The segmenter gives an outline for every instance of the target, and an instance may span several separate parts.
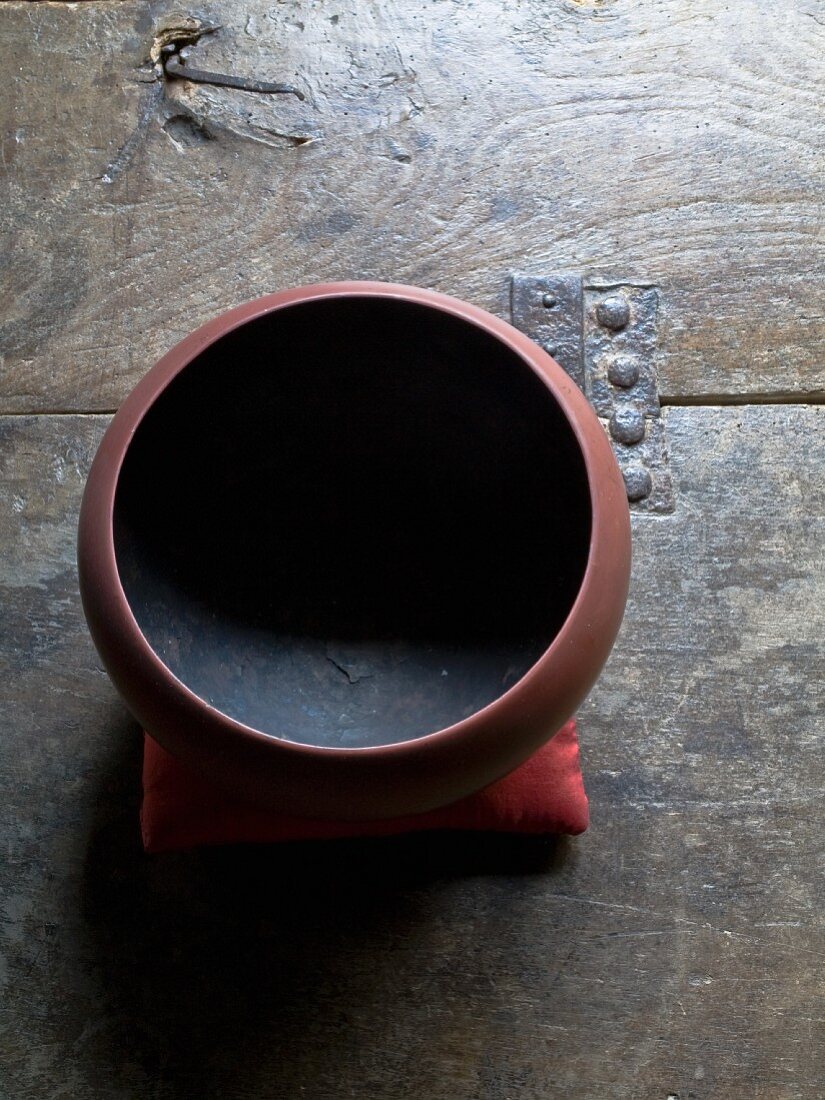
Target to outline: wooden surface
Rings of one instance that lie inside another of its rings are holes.
[[[574,271],[602,278],[661,282],[668,311],[662,346],[662,392],[676,398],[723,394],[807,395],[824,392],[822,322],[825,267],[819,231],[824,129],[822,110],[825,32],[818,0],[748,0],[727,6],[708,0],[640,4],[630,0],[368,2],[282,3],[224,0],[197,6],[202,25],[223,25],[193,48],[193,63],[220,71],[297,81],[307,102],[176,82],[160,87],[146,61],[159,30],[181,6],[128,0],[70,5],[13,3],[0,4],[0,63],[9,85],[0,104],[7,192],[1,216],[7,230],[0,411],[113,409],[157,356],[198,323],[256,294],[320,279],[358,276],[405,281],[453,293],[506,314],[508,274]]]
[[[0,98],[4,297],[0,309],[0,804],[0,1098],[131,1098],[526,1100],[567,1098],[807,1100],[825,1095],[825,864],[821,722],[825,692],[825,441],[822,387],[821,130],[822,13],[817,3],[608,2],[206,3],[197,16],[224,26],[192,50],[202,67],[298,81],[309,96],[304,105],[218,88],[154,84],[145,61],[171,4],[93,1],[82,5],[0,4],[0,54],[11,93]],[[579,716],[592,829],[576,841],[443,837],[143,857],[138,841],[140,735],[101,669],[81,618],[74,564],[75,524],[84,478],[108,415],[156,356],[197,323],[256,293],[315,279],[362,276],[407,280],[455,293],[504,315],[511,270],[656,281],[665,307],[661,373],[664,409],[677,501],[673,515],[634,517],[634,578],[623,632],[605,673]]]
[[[104,416],[3,418],[0,508],[12,525],[4,539],[0,800],[5,848],[2,940],[6,962],[3,1096],[42,1097],[59,1081],[71,1097],[429,1097],[433,1100],[553,1096],[806,1098],[823,1089],[823,774],[820,730],[825,672],[821,558],[825,534],[823,409],[799,407],[668,409],[678,509],[670,518],[636,517],[633,589],[620,642],[579,720],[593,821],[586,836],[566,843],[437,838],[144,858],[138,838],[139,735],[98,665],[79,610],[73,559],[74,526],[85,472],[106,420]]]

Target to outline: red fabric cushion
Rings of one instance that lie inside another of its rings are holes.
[[[183,849],[204,845],[388,835],[436,829],[490,831],[537,834],[584,832],[588,824],[588,805],[581,774],[575,722],[571,720],[539,751],[509,775],[486,788],[451,805],[426,813],[380,821],[338,822],[287,816],[243,802],[206,781],[145,734],[141,822],[144,847],[147,853]]]

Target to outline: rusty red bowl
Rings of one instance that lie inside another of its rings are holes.
[[[261,298],[225,313],[183,340],[144,377],[114,417],[93,463],[81,508],[78,557],[83,605],[94,641],[115,684],[137,719],[166,749],[239,794],[299,815],[362,820],[425,811],[480,789],[526,760],[573,713],[596,679],[616,637],[626,599],[630,557],[629,519],[624,486],[604,431],[581,393],[557,364],[521,333],[478,308],[433,292],[388,283],[344,283],[306,287]]]

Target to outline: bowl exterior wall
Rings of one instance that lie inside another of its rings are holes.
[[[435,292],[392,284],[354,282],[317,285],[267,296],[227,312],[188,336],[153,367],[124,402],[102,440],[87,481],[79,520],[78,561],[81,597],[92,637],[111,679],[140,724],[168,750],[236,794],[293,815],[363,821],[424,812],[466,796],[510,772],[532,754],[572,715],[593,685],[616,639],[626,602],[631,556],[629,513],[623,481],[604,430],[580,390],[547,354],[514,327],[477,308]],[[120,584],[114,548],[113,513],[118,476],[125,453],[142,417],[172,379],[212,342],[250,320],[299,303],[335,296],[398,299],[445,311],[487,331],[518,356],[541,378],[568,417],[584,457],[591,497],[592,525],[590,551],[582,585],[570,614],[550,647],[520,681],[487,707],[455,725],[416,740],[366,749],[336,749],[308,746],[273,737],[246,727],[209,706],[176,678],[152,650],[138,627]]]

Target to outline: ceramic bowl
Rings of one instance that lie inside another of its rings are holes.
[[[478,308],[430,291],[375,282],[310,286],[262,298],[225,313],[183,340],[143,378],[114,418],[94,460],[84,496],[79,527],[79,571],[84,608],[95,644],[117,688],[139,721],[168,750],[234,792],[294,815],[366,820],[425,811],[475,791],[512,770],[552,735],[584,699],[612,647],[625,606],[630,562],[629,518],[624,486],[604,431],[584,397],[559,366],[521,333]]]

